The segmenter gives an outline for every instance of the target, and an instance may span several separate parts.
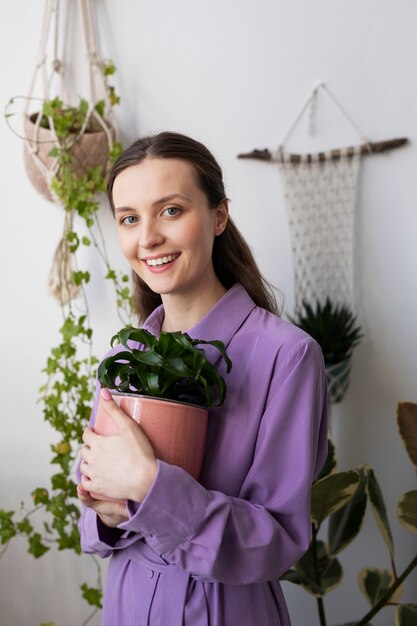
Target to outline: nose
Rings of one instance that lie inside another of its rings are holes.
[[[147,218],[142,221],[140,229],[140,235],[139,244],[141,248],[147,249],[151,249],[160,244],[164,242],[164,236],[162,232],[161,227],[157,220],[153,218]]]

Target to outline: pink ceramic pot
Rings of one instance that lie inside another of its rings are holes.
[[[208,409],[195,405],[169,400],[164,400],[153,397],[113,392],[113,398],[120,408],[137,422],[151,441],[156,458],[181,467],[196,479],[199,478],[204,454],[207,428]],[[100,397],[100,401],[95,420],[94,431],[100,434],[111,435],[117,433],[117,427],[102,406],[106,401]],[[97,494],[90,494],[99,499],[103,499]]]

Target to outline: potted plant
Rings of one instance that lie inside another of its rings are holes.
[[[41,110],[34,113],[25,115],[24,127],[26,140],[24,144],[24,161],[27,174],[34,187],[47,199],[53,201],[51,190],[51,178],[56,175],[59,179],[62,165],[58,158],[61,150],[71,154],[73,172],[79,177],[83,175],[91,168],[99,167],[102,175],[105,175],[109,155],[115,136],[114,127],[105,116],[105,104],[104,100],[97,102],[93,107],[85,99],[81,99],[78,106],[66,106],[61,99],[57,97],[51,100],[45,100]]]
[[[356,316],[344,305],[335,305],[327,297],[324,304],[317,302],[314,307],[303,299],[301,310],[299,310],[291,321],[311,335],[320,345],[323,353],[328,383],[330,401],[335,404],[342,400],[349,384],[351,358],[354,347],[358,344],[362,336],[360,327],[356,325]]]
[[[162,332],[158,338],[145,330],[128,326],[117,333],[111,340],[112,347],[116,342],[126,348],[104,359],[98,367],[98,378],[102,386],[110,389],[115,400],[124,411],[138,422],[151,441],[157,458],[182,467],[198,480],[204,452],[207,426],[208,408],[223,404],[226,394],[226,383],[213,365],[209,362],[203,349],[197,346],[213,345],[220,353],[226,364],[227,374],[232,364],[221,341],[206,341],[190,338],[187,334],[179,332]],[[114,434],[117,428],[100,403],[95,420],[94,430],[101,434]]]

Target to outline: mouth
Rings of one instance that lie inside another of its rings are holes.
[[[179,257],[180,253],[174,253],[176,254],[172,254],[155,258],[150,258],[144,259],[145,262],[148,266],[153,267],[157,267],[166,265],[174,261]]]

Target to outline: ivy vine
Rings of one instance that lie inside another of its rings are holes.
[[[94,246],[104,266],[104,278],[114,286],[117,312],[123,324],[131,321],[131,295],[128,275],[116,271],[110,264],[98,215],[100,196],[105,189],[106,170],[122,151],[120,143],[114,142],[109,150],[107,168],[99,166],[89,168],[80,175],[74,166],[73,145],[81,136],[81,130],[100,130],[97,120],[104,117],[111,107],[120,101],[113,86],[108,85],[107,101],[98,101],[92,109],[84,99],[80,99],[78,106],[66,106],[58,97],[43,102],[41,125],[54,129],[57,142],[48,155],[57,159],[57,172],[50,184],[51,191],[64,212],[63,245],[64,262],[74,269],[69,273],[63,272],[61,289],[70,293],[74,285],[79,291],[76,307],[71,298],[61,300],[63,321],[59,331],[60,337],[58,345],[52,347],[43,370],[45,381],[38,392],[44,418],[58,434],[58,442],[51,445],[51,464],[57,467],[50,480],[50,485],[35,488],[31,495],[32,503],[29,508],[22,502],[20,511],[0,509],[0,560],[15,537],[26,537],[28,553],[39,559],[54,546],[59,550],[71,550],[81,555],[79,531],[77,525],[80,514],[74,473],[84,430],[89,420],[93,401],[95,373],[98,361],[93,352],[93,333],[85,287],[90,280],[88,269],[78,267],[77,254],[81,247]],[[93,587],[84,582],[80,586],[81,595],[93,609],[81,626],[86,626],[101,607],[102,587],[99,564],[94,556],[89,556],[97,565],[97,578]],[[102,65],[105,76],[113,75],[115,68],[109,60]],[[42,511],[42,524],[36,523],[36,516]]]

